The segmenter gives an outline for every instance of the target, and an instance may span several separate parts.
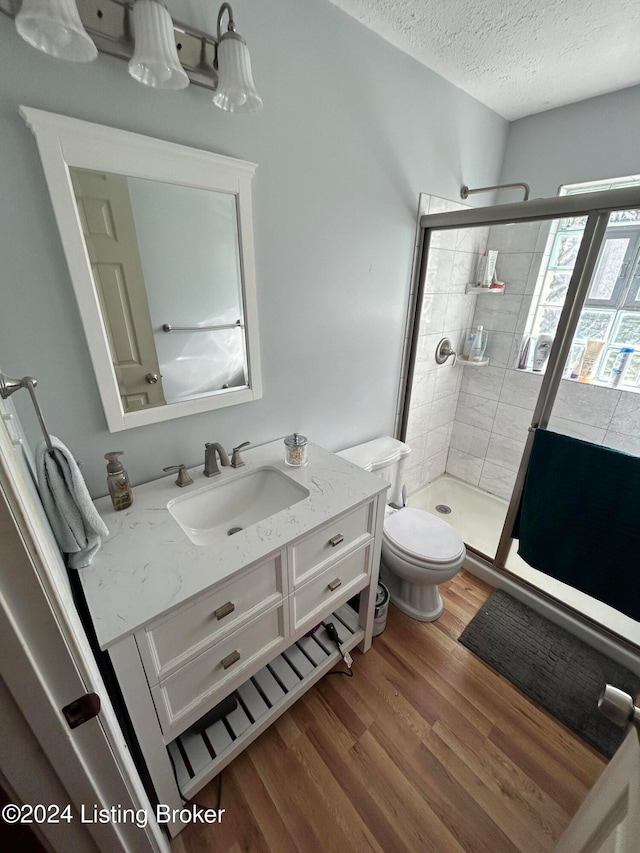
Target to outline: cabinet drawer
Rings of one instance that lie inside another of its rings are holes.
[[[137,636],[149,681],[153,683],[166,677],[179,666],[246,622],[253,615],[283,600],[281,558],[277,556],[217,588],[211,593],[157,621]]]
[[[295,592],[293,599],[293,611],[294,631],[298,631],[304,624],[314,625],[328,614],[340,599],[345,600],[367,585],[369,576],[371,547],[369,545],[352,553],[337,563],[332,565]]]
[[[278,606],[224,639],[151,689],[161,725],[165,735],[171,735],[187,714],[195,719],[202,714],[197,708],[219,690],[228,693],[277,653],[279,647],[284,646],[285,638],[283,608]],[[207,708],[213,704],[209,700]],[[203,706],[202,712],[208,709]]]
[[[292,546],[293,577],[296,585],[312,576],[314,572],[321,571],[324,561],[337,557],[360,540],[371,537],[374,519],[373,504],[369,503],[341,517],[330,522]]]

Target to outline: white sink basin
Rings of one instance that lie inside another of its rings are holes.
[[[275,468],[265,467],[237,474],[221,483],[208,485],[194,492],[172,499],[167,505],[168,510],[194,544],[208,545],[259,522],[309,497],[309,490]]]

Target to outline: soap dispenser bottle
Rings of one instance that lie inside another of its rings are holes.
[[[107,469],[107,483],[114,510],[118,511],[123,510],[131,506],[133,502],[132,492],[127,473],[118,457],[122,455],[123,451],[105,453],[104,458],[108,460]]]

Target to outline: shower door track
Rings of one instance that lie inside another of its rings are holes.
[[[587,295],[611,212],[620,210],[640,208],[640,187],[627,187],[621,189],[529,200],[521,202],[426,215],[420,217],[420,249],[415,274],[415,297],[408,326],[411,330],[406,358],[407,368],[402,395],[403,399],[400,438],[405,439],[409,412],[409,400],[415,369],[418,339],[418,325],[425,287],[431,231],[448,230],[554,219],[571,216],[587,216],[587,221],[579,249],[541,386],[497,549],[489,563],[498,571],[516,578],[505,566],[511,543],[511,533],[520,502],[536,429],[546,429],[583,305]]]

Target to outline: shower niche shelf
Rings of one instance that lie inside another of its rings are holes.
[[[474,283],[467,283],[466,286],[465,291],[468,295],[469,293],[476,294],[483,294],[487,295],[489,294],[496,295],[504,293],[505,287],[497,288],[487,287],[483,287]]]
[[[471,361],[460,356],[457,361],[460,365],[476,368],[486,366],[488,366],[490,362],[490,358],[483,358],[478,361]]]

